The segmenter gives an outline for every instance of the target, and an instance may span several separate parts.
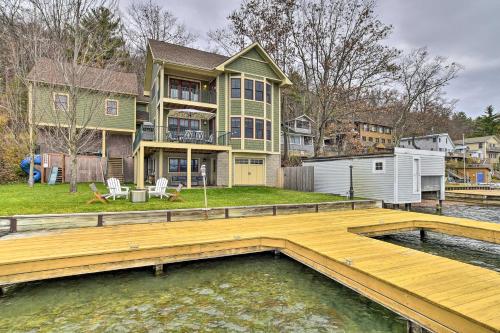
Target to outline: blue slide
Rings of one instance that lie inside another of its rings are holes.
[[[30,164],[31,157],[27,157],[21,161],[20,166],[23,171],[27,174],[29,174]],[[41,171],[35,168],[33,173],[34,181],[36,182],[40,182],[41,178]],[[42,160],[40,155],[35,155],[34,158],[34,164],[37,165],[41,165]]]

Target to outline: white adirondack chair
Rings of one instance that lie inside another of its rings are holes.
[[[168,183],[167,179],[162,177],[158,179],[155,186],[148,186],[148,194],[150,199],[153,196],[160,197],[160,199],[164,197],[162,196],[168,197],[168,195],[166,192]]]
[[[109,178],[107,181],[108,186],[109,194],[106,195],[107,198],[112,197],[114,201],[116,197],[124,197],[128,199],[129,195],[130,188],[125,186],[121,186],[119,179],[115,178]]]

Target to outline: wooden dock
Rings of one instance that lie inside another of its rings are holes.
[[[491,190],[483,189],[478,189],[474,190],[456,190],[446,191],[446,200],[455,201],[469,202],[474,203],[478,203],[495,206],[500,206],[500,189],[489,189]]]
[[[60,230],[38,234],[13,234],[0,239],[0,285],[127,268],[264,251],[276,250],[330,277],[416,323],[434,332],[500,332],[500,274],[490,270],[410,249],[367,237],[406,230],[431,230],[500,244],[500,225],[463,219],[374,208],[376,209],[223,219],[215,220],[121,225]]]

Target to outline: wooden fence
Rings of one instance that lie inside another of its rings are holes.
[[[314,192],[314,166],[303,166],[301,167],[284,167],[279,169],[278,174],[278,182],[277,186],[281,188],[300,191],[305,192]]]
[[[373,200],[354,200],[352,201],[339,201],[316,203],[290,204],[226,207],[203,209],[186,209],[116,212],[61,214],[21,215],[0,217],[0,236],[11,233],[22,232],[28,232],[89,227],[97,227],[127,224],[156,223],[231,218],[242,217],[307,213],[329,211],[363,209],[381,207],[381,202]]]

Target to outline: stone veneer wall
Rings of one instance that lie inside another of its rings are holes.
[[[277,176],[278,170],[281,166],[281,159],[279,154],[273,154],[271,155],[267,155],[266,160],[266,182],[267,186],[274,187],[276,187],[277,183]]]
[[[229,153],[227,152],[221,152],[217,154],[217,186],[227,186],[229,182]]]

